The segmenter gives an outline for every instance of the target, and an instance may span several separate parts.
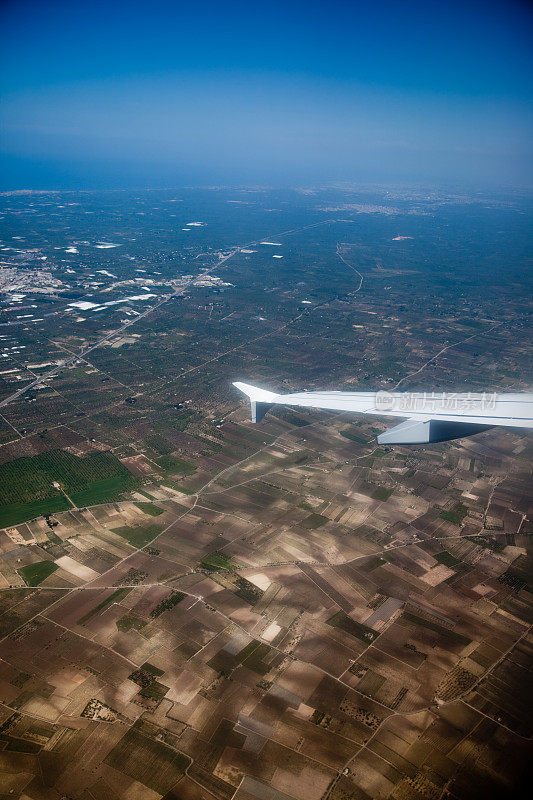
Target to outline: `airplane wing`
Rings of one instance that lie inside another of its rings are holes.
[[[471,435],[495,427],[533,429],[533,394],[465,393],[437,392],[343,392],[339,391],[307,392],[282,395],[240,382],[232,384],[250,398],[252,422],[259,423],[271,406],[275,404],[332,410],[406,419],[406,420],[378,436],[378,444],[420,444],[445,441]]]

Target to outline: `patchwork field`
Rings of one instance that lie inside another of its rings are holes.
[[[526,757],[530,715],[523,688],[528,679],[533,588],[526,580],[531,553],[528,535],[486,530],[481,522],[487,501],[482,455],[475,455],[475,473],[459,466],[473,447],[469,442],[429,450],[447,479],[431,503],[424,499],[431,474],[422,470],[429,453],[383,451],[378,464],[367,460],[372,444],[339,445],[343,419],[311,420],[307,427],[281,429],[275,419],[268,423],[271,443],[247,453],[248,423],[242,424],[240,413],[225,425],[239,451],[218,477],[208,477],[189,494],[150,480],[143,481],[143,498],[57,512],[47,519],[9,527],[1,534],[3,631],[0,690],[4,711],[0,737],[4,743],[4,771],[17,773],[16,755],[55,766],[50,778],[62,791],[79,796],[80,784],[95,792],[145,792],[146,797],[186,796],[193,784],[203,797],[282,798],[376,798],[463,797],[465,768],[479,776],[479,797],[490,783],[507,792]],[[499,458],[499,491],[516,491],[523,461],[514,459],[513,478],[508,478],[507,434],[491,438],[491,459]],[[438,513],[457,497],[454,485],[461,485],[465,511],[459,523]],[[503,764],[497,753],[502,741],[514,754]],[[345,521],[362,509],[361,524],[352,527]],[[417,475],[417,490],[407,489],[404,480]],[[58,461],[55,452],[46,463],[51,473]],[[523,497],[518,490],[512,505],[519,509]],[[394,525],[387,521],[388,506],[394,507]],[[394,483],[376,498],[376,487]]]
[[[421,447],[378,447],[375,437],[388,426],[382,418],[274,407],[257,426],[231,381],[242,380],[282,392],[310,389],[376,390],[525,391],[531,386],[525,296],[528,206],[522,194],[472,195],[393,187],[338,187],[299,190],[229,189],[10,194],[0,198],[0,210],[10,235],[1,257],[25,280],[35,260],[49,268],[54,292],[25,291],[0,295],[0,400],[8,399],[0,413],[0,797],[34,800],[479,800],[520,797],[531,761],[533,576],[531,493],[532,440],[524,431],[490,430],[471,438]]]
[[[97,452],[81,457],[62,450],[53,450],[35,456],[19,458],[0,465],[0,526],[4,527],[43,515],[47,515],[73,507],[83,507],[111,501],[138,486],[141,482],[115,456],[107,452]]]

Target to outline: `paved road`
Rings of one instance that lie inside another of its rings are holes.
[[[223,263],[233,256],[241,248],[237,248],[228,255],[221,259],[215,267],[211,266],[202,271],[190,281],[182,286],[171,294],[133,318],[127,321],[120,327],[104,336],[91,345],[83,349],[61,364],[56,366],[7,397],[0,401],[0,409],[17,399],[26,392],[43,383],[62,370],[68,367],[94,350],[106,342],[112,339],[123,332],[129,327],[156,310],[173,298],[180,295],[198,278],[209,273],[210,270],[216,269]]]
[[[40,385],[59,372],[78,361],[103,344],[121,333],[136,322],[159,308],[173,298],[180,295],[199,278],[218,268],[243,248],[260,244],[261,238],[234,248],[228,255],[219,260],[217,264],[204,269],[196,276],[167,297],[150,307],[140,314],[122,325],[122,326],[103,337],[93,344],[81,350],[70,358],[19,389],[14,393],[0,401],[0,409],[17,399],[26,392]],[[339,222],[353,222],[353,220],[328,219],[296,229],[289,230],[276,234],[278,238],[322,225],[333,224]],[[362,283],[363,276],[358,272]],[[351,265],[347,265],[354,269]]]

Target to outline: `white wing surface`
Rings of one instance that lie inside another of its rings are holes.
[[[306,392],[282,395],[236,381],[235,386],[250,398],[252,422],[260,422],[270,407],[277,404],[348,412],[406,419],[406,421],[379,435],[378,442],[384,444],[418,444],[448,440],[470,435],[492,427],[533,428],[533,394],[422,392],[397,393],[393,392],[342,392],[338,391]]]

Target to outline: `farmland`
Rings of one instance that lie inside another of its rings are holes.
[[[517,195],[472,197],[404,188],[319,188],[303,191],[215,188],[207,190],[11,195],[0,200],[10,238],[2,257],[14,265],[38,258],[49,267],[57,294],[28,292],[22,300],[0,296],[1,398],[29,387],[1,410],[0,435],[0,789],[22,800],[176,800],[458,800],[518,796],[531,759],[532,548],[531,491],[532,441],[524,432],[493,429],[471,438],[417,447],[377,447],[376,437],[389,424],[380,417],[274,407],[258,425],[251,424],[249,405],[230,384],[241,379],[278,392],[313,390],[402,390],[527,391],[530,361],[524,342],[525,200]],[[62,367],[37,387],[29,385],[48,363]],[[100,345],[68,365],[63,360],[99,341]],[[95,301],[100,311],[71,304]],[[207,223],[182,230],[194,218]]]
[[[19,569],[18,572],[27,584],[29,586],[38,586],[47,577],[57,569],[57,565],[52,561],[41,561],[26,566]]]
[[[94,453],[81,458],[60,450],[55,450],[27,458],[19,458],[0,466],[0,525],[6,526],[43,514],[51,514],[71,506],[65,494],[79,507],[105,502],[118,498],[138,485],[139,481],[110,453]]]

